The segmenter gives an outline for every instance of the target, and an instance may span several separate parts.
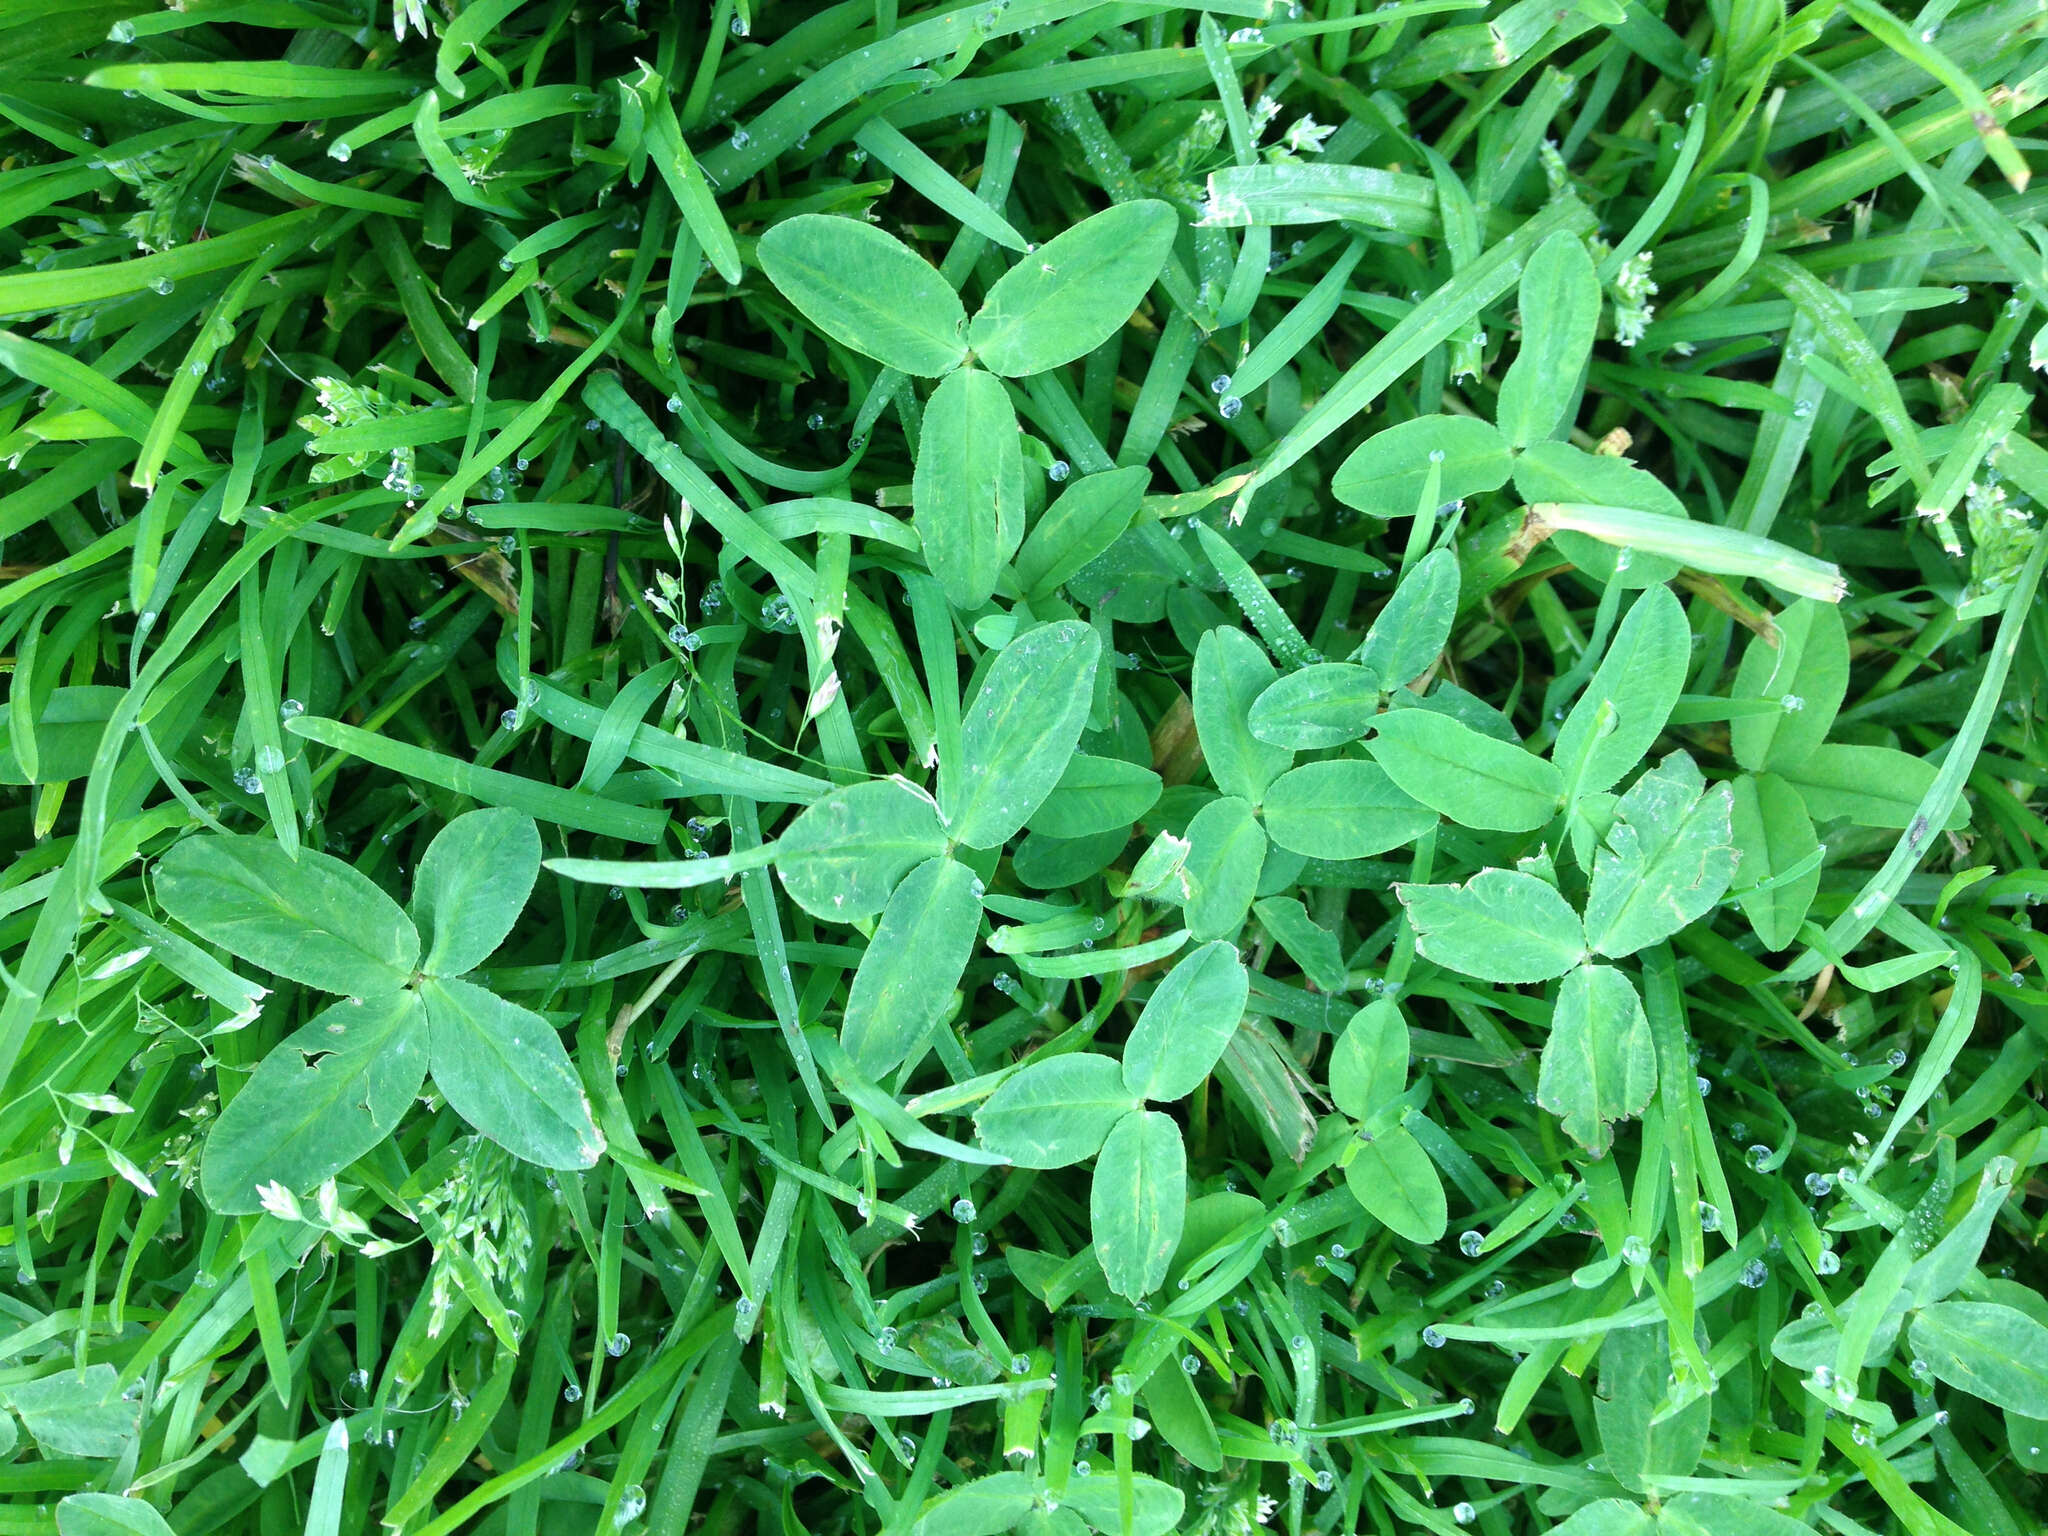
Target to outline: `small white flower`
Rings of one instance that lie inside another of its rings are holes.
[[[1658,286],[1650,277],[1652,254],[1646,251],[1631,257],[1622,264],[1614,279],[1614,285],[1618,295],[1631,302],[1638,302],[1659,292]]]
[[[274,1180],[260,1185],[256,1191],[260,1205],[265,1212],[285,1220],[297,1222],[303,1220],[302,1210],[297,1199],[289,1189]]]
[[[1283,141],[1287,149],[1298,154],[1315,154],[1322,150],[1326,141],[1336,130],[1335,125],[1319,125],[1310,115],[1305,115],[1291,124],[1283,136]]]
[[[1615,302],[1615,340],[1624,347],[1632,348],[1638,344],[1654,315],[1654,308],[1649,299],[1660,290],[1650,275],[1652,254],[1646,251],[1630,258],[1622,264],[1611,283]]]

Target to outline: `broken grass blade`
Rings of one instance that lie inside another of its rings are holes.
[[[1429,179],[1360,165],[1285,164],[1227,167],[1209,175],[1200,226],[1235,228],[1344,221],[1413,236],[1434,236],[1440,231],[1435,189]]]
[[[1523,530],[1513,546],[1521,554],[1554,532],[1573,530],[1628,551],[1667,556],[1691,568],[1716,574],[1755,578],[1791,594],[1836,603],[1846,594],[1846,582],[1838,565],[1799,553],[1779,543],[1730,528],[1638,510],[1579,503],[1539,503],[1529,507]]]

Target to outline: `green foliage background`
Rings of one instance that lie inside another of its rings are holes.
[[[2048,1427],[2041,940],[2046,453],[2030,437],[2048,294],[2038,161],[2048,49],[2034,0],[1717,0],[848,4],[374,0],[0,1],[0,963],[0,1532],[819,1533],[1386,1531],[2020,1536],[2040,1525]]]

